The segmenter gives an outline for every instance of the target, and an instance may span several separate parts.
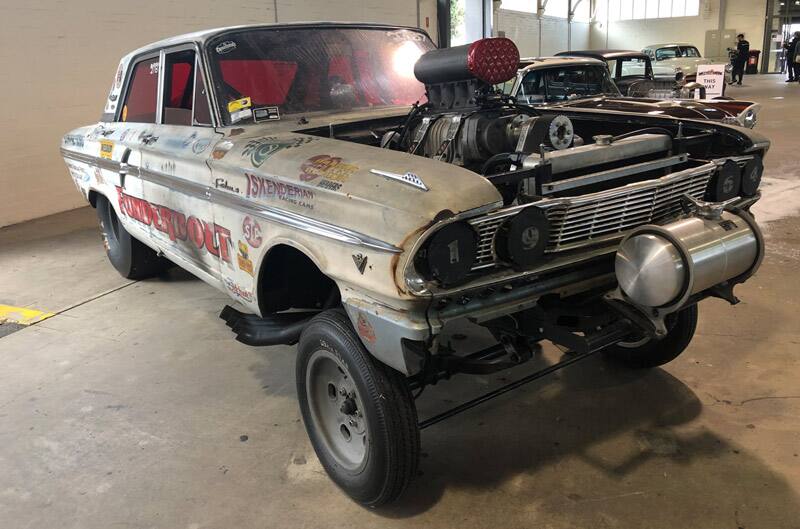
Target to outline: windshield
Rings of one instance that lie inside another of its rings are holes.
[[[613,72],[616,72],[615,79],[618,77],[623,78],[633,77],[646,78],[652,78],[652,72],[648,60],[643,57],[627,57],[616,60]]]
[[[425,87],[414,77],[413,68],[418,57],[435,46],[423,33],[402,29],[334,28],[311,28],[275,28],[247,30],[224,34],[210,41],[207,47],[222,119],[225,125],[279,119],[282,115],[345,110],[378,106],[406,106],[424,99]]]
[[[536,103],[563,101],[600,95],[621,96],[619,90],[610,78],[606,65],[570,65],[529,71],[524,77],[519,87],[516,97],[519,102],[531,104]]]

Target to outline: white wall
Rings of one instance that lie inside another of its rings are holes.
[[[720,0],[701,0],[700,16],[644,20],[634,20],[610,22],[599,20],[592,24],[591,37],[591,47],[597,49],[604,48],[631,49],[638,50],[650,44],[673,42],[687,42],[695,44],[703,55],[707,52],[704,49],[707,29],[734,29],[745,34],[752,49],[761,49],[763,44],[766,0],[727,0],[726,14],[723,28],[719,28],[719,18]]]
[[[540,21],[535,13],[530,13],[501,9],[497,13],[494,23],[494,35],[502,32],[516,43],[523,57],[549,56],[562,51],[588,49],[590,45],[590,24],[586,22],[580,22],[574,21],[571,25],[571,33],[567,19],[547,16],[543,16]]]
[[[67,130],[98,121],[119,57],[133,49],[162,38],[195,30],[246,23],[270,23],[276,21],[272,0],[240,0],[236,3],[213,0],[138,0],[130,2],[115,2],[106,0],[7,0],[0,3],[0,177],[0,227],[81,206],[85,204],[75,189],[59,155],[60,138]],[[278,0],[278,20],[282,22],[306,20],[357,21],[390,23],[415,26],[417,22],[417,0],[309,0],[302,2]],[[436,20],[435,0],[420,0],[421,22],[428,16],[430,21],[429,33],[435,38]]]

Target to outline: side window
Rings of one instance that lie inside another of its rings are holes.
[[[656,52],[656,59],[659,60],[675,58],[680,56],[679,49],[672,47],[667,48],[659,48]]]
[[[166,55],[165,62],[163,109],[163,123],[173,125],[184,125],[188,126],[192,124],[192,115],[194,80],[195,55],[193,50],[186,50]]]
[[[167,54],[165,60],[164,90],[163,105],[163,124],[191,126],[195,124],[202,125],[211,125],[211,119],[204,84],[198,68],[194,50],[186,50]]]
[[[517,95],[517,100],[522,103],[530,103],[545,102],[547,93],[542,70],[532,70],[527,73],[523,79]]]
[[[155,123],[156,119],[159,57],[142,60],[136,64],[132,73],[126,98],[121,115],[121,121],[128,122]]]

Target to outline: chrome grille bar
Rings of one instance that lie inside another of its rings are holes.
[[[546,252],[550,253],[559,252],[621,237],[626,231],[645,224],[662,221],[679,214],[681,210],[681,198],[685,193],[701,200],[716,166],[713,162],[682,171],[663,177],[577,197],[549,198],[530,204],[512,207],[470,220],[479,237],[476,262],[472,270],[494,267],[497,258],[494,249],[494,242],[497,231],[506,219],[513,216],[526,207],[534,206],[544,209],[550,223],[550,232]]]

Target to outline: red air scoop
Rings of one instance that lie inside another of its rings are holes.
[[[469,45],[467,56],[467,68],[477,78],[491,84],[504,82],[514,77],[519,66],[520,54],[514,42],[506,38],[487,38],[476,41]]]
[[[477,79],[489,84],[497,84],[508,80],[514,77],[518,68],[520,56],[516,45],[509,39],[503,38],[485,38],[466,45],[429,51],[420,58],[415,65],[414,72],[418,80],[426,84],[439,84]]]

